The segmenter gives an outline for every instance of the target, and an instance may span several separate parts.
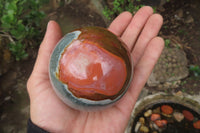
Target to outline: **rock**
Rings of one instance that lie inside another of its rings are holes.
[[[140,117],[139,120],[140,123],[144,125],[145,123],[145,118],[144,117]]]
[[[168,120],[156,120],[155,123],[158,127],[162,128],[166,126],[168,122],[166,121]]]
[[[173,113],[173,108],[171,106],[167,105],[162,105],[161,108],[162,113],[169,115]]]
[[[149,128],[146,126],[142,125],[140,129],[140,132],[147,133],[149,132]]]
[[[182,97],[183,96],[183,92],[182,91],[178,91],[178,92],[174,94],[177,96],[181,96]]]
[[[197,121],[193,123],[193,127],[196,129],[200,129],[200,120]]]
[[[192,113],[186,110],[183,110],[182,112],[184,116],[187,120],[192,121],[194,120],[194,117]]]
[[[153,131],[152,133],[159,133],[157,131]]]
[[[175,14],[175,19],[180,20],[183,16],[183,9],[178,9]]]
[[[7,116],[7,114],[5,113],[1,115],[0,120],[4,120]]]
[[[184,119],[184,115],[182,113],[178,112],[174,112],[173,114],[173,118],[174,117],[176,121],[180,122]]]
[[[8,101],[11,100],[11,96],[8,96],[4,98],[4,101]]]
[[[147,82],[147,85],[151,87],[160,86],[158,87],[165,88],[176,88],[178,87],[180,83],[180,79],[182,79],[188,76],[189,74],[189,72],[187,66],[187,60],[185,52],[179,49],[175,48],[165,48],[162,53],[157,63],[154,68],[154,69],[149,78]],[[158,85],[162,84],[161,85],[161,86]]]
[[[150,122],[150,125],[149,125],[151,129],[159,130],[159,128],[154,122]]]
[[[152,114],[151,117],[151,121],[154,121],[162,119],[161,118],[160,114]]]
[[[150,117],[152,113],[152,110],[147,110],[144,114],[145,117]]]
[[[190,15],[186,17],[185,22],[185,23],[189,24],[194,22],[194,18]]]
[[[138,132],[142,124],[139,122],[137,122],[137,123],[134,130],[135,130],[136,133]]]

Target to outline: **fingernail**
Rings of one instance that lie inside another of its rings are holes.
[[[52,20],[50,20],[47,25],[47,30],[49,26]]]

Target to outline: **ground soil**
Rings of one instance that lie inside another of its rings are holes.
[[[196,65],[200,66],[200,25],[199,27],[200,21],[200,9],[199,11],[200,1],[198,0],[180,0],[182,1],[176,0],[171,0],[171,1],[167,3],[163,6],[165,10],[161,11],[157,11],[164,17],[164,22],[160,35],[164,37],[165,39],[170,39],[171,36],[175,36],[177,38],[177,42],[180,46],[186,53],[186,54],[188,61],[188,68],[192,65]],[[188,78],[182,80],[180,87],[174,90],[174,91],[178,92],[179,91],[185,92],[191,94],[199,94],[200,92],[200,85],[199,80],[200,82],[200,77],[195,77],[192,71],[191,70]],[[180,17],[181,18],[176,18],[178,13]],[[180,13],[181,12],[184,14],[180,15]],[[170,46],[173,47],[177,47],[175,46]],[[167,36],[168,38],[165,38]]]
[[[188,69],[191,65],[195,65],[200,66],[200,25],[199,27],[200,21],[200,12],[199,8],[200,4],[200,1],[196,0],[171,0],[163,5],[162,7],[157,7],[157,12],[161,14],[163,16],[164,22],[160,32],[159,35],[165,39],[169,39],[174,42],[175,42],[175,45],[170,44],[168,47],[179,48],[183,50],[186,54],[188,61]],[[147,87],[150,91],[152,93],[160,91],[171,93],[177,92],[181,91],[192,95],[196,94],[200,94],[200,77],[195,77],[193,72],[191,70],[189,76],[184,79],[181,80],[181,83],[179,87],[174,89],[168,88],[170,89],[157,89],[157,87]]]

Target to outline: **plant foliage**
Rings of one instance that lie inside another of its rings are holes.
[[[118,15],[124,11],[130,11],[128,12],[134,13],[140,9],[143,5],[139,4],[140,2],[140,0],[114,0],[112,4],[113,6],[113,8],[112,9],[106,6],[103,11],[104,16],[108,19],[110,20],[114,17],[112,16],[116,16]]]
[[[191,73],[192,72],[193,73],[195,77],[200,77],[200,67],[196,65],[190,65],[189,69]]]
[[[28,55],[26,51],[26,49],[29,45],[26,40],[33,40],[38,37],[41,30],[40,26],[41,22],[45,16],[44,12],[40,11],[41,6],[49,0],[0,0],[0,35],[9,39],[10,43],[7,45],[14,56],[15,56],[16,60],[20,60],[27,57]]]

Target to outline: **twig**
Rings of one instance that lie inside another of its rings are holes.
[[[13,44],[17,44],[16,43],[10,34],[6,33],[7,32],[0,31],[0,32],[4,34],[0,34],[0,36],[5,37],[7,37]]]

